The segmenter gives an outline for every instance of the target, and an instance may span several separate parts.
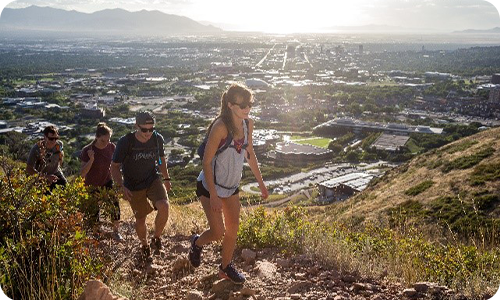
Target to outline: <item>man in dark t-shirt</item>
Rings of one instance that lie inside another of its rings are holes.
[[[151,261],[150,252],[147,236],[146,216],[153,211],[148,198],[158,212],[156,213],[154,236],[151,243],[155,248],[155,254],[159,254],[161,249],[161,234],[167,222],[169,213],[169,206],[167,192],[171,187],[164,151],[164,138],[154,129],[155,117],[151,112],[142,111],[137,113],[136,118],[135,131],[124,136],[118,141],[111,165],[111,173],[116,187],[120,190],[124,197],[130,204],[136,220],[135,228],[141,244],[144,257],[147,261]]]

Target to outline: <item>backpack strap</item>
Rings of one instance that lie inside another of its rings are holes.
[[[133,147],[135,143],[134,134],[134,132],[130,132],[125,135],[127,142],[127,149],[126,153],[125,158],[124,160],[128,158],[132,152]]]

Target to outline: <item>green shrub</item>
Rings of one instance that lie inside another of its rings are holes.
[[[470,181],[472,186],[483,184],[488,181],[492,181],[500,179],[500,163],[496,163],[494,164],[482,164],[475,167],[470,177]]]
[[[67,184],[65,188],[58,187],[49,192],[46,186],[38,176],[25,177],[23,165],[22,167],[0,156],[0,166],[3,172],[0,177],[0,283],[6,295],[14,299],[75,299],[81,293],[84,283],[91,277],[97,277],[103,265],[101,258],[97,256],[95,251],[96,243],[86,235],[83,225],[84,216],[80,204],[88,200],[87,191],[81,179]]]
[[[468,140],[452,145],[446,146],[439,150],[438,153],[442,153],[445,152],[451,154],[463,151],[469,148],[474,145],[478,144],[478,141],[472,140]]]
[[[431,187],[434,183],[432,180],[426,180],[411,188],[405,191],[404,193],[409,196],[415,196],[425,191]]]
[[[238,234],[238,244],[242,247],[261,248],[275,246],[282,247],[291,251],[298,251],[302,246],[304,239],[304,235],[310,232],[312,224],[305,220],[306,212],[303,208],[295,207],[288,207],[281,211],[277,211],[272,213],[267,212],[263,207],[259,207],[250,214],[246,216],[241,221]]]
[[[442,173],[447,173],[454,169],[467,169],[476,165],[484,159],[492,155],[495,151],[495,149],[491,147],[488,147],[478,152],[478,153],[463,157],[460,157],[450,162],[445,163],[442,168]]]

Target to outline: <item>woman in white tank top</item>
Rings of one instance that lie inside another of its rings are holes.
[[[233,84],[221,97],[221,110],[219,116],[213,121],[208,130],[208,138],[205,148],[203,159],[203,169],[198,178],[198,185],[197,192],[208,220],[210,228],[199,235],[194,235],[189,253],[190,263],[197,268],[201,262],[201,253],[203,245],[222,239],[222,261],[219,267],[219,276],[231,280],[236,283],[241,283],[245,282],[245,277],[235,269],[231,262],[236,245],[237,233],[239,225],[240,208],[239,191],[238,186],[241,179],[244,160],[246,159],[258,183],[262,198],[266,199],[269,193],[263,181],[252,145],[253,120],[249,119],[249,114],[253,101],[252,93],[246,88],[240,85]],[[232,138],[231,142],[228,146],[226,142]],[[219,149],[224,149],[221,153]]]

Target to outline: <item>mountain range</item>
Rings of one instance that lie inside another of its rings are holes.
[[[147,36],[164,36],[182,34],[207,34],[219,32],[223,30],[210,25],[206,26],[186,17],[164,13],[159,11],[149,11],[143,10],[136,12],[131,12],[121,9],[108,9],[91,13],[85,13],[74,11],[70,11],[47,7],[31,6],[26,8],[16,9],[5,8],[2,12],[0,19],[0,29],[4,30],[29,30],[63,32],[71,32],[104,34],[136,35]]]
[[[485,33],[489,34],[492,33],[496,34],[500,33],[500,27],[495,27],[491,29],[478,29],[480,30],[473,29],[469,29],[461,31],[455,31],[452,33],[469,33],[476,34],[481,33],[481,34]]]

